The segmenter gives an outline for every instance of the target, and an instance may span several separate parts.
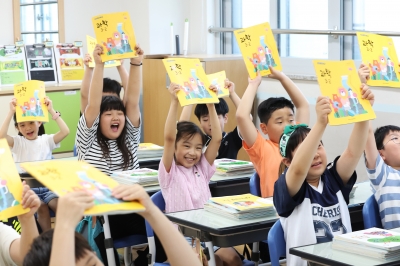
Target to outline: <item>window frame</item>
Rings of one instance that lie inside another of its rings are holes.
[[[13,2],[13,22],[14,40],[21,40],[21,18],[20,9],[21,5],[20,4],[20,0],[12,0]],[[57,0],[58,8],[58,28],[59,42],[61,43],[65,43],[65,27],[64,6],[64,0]],[[43,2],[44,5],[47,2]]]

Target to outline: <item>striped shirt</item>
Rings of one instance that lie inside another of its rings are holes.
[[[367,173],[371,183],[371,186],[375,192],[374,195],[379,207],[382,224],[385,229],[390,229],[400,227],[400,171],[393,168],[385,163],[379,154],[376,160],[376,164],[375,169],[367,169]]]
[[[100,114],[95,120],[91,128],[87,128],[85,117],[83,114],[79,121],[76,137],[76,141],[78,156],[78,160],[84,160],[103,172],[109,175],[115,171],[123,171],[123,157],[121,152],[118,147],[116,140],[109,140],[108,143],[110,153],[108,158],[103,158],[103,153],[97,139],[97,129],[99,125]],[[138,127],[134,127],[128,117],[126,117],[126,125],[127,129],[125,142],[127,147],[133,155],[133,161],[131,162],[126,170],[131,170],[140,168],[136,154],[140,141],[140,124]]]

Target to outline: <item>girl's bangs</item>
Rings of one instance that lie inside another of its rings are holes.
[[[108,96],[103,96],[102,101],[100,108],[100,113],[101,113],[112,110],[122,111],[125,113],[126,113],[126,109],[121,99],[115,96],[107,95]]]

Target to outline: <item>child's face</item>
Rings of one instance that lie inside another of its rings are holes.
[[[202,140],[202,138],[200,134],[196,134],[189,138],[182,137],[176,144],[175,151],[175,155],[176,163],[185,167],[188,168],[192,167],[199,162],[200,158],[201,158],[203,145]]]
[[[102,113],[100,117],[100,129],[102,134],[107,138],[113,140],[117,139],[120,135],[125,125],[125,114],[120,110],[110,110]]]
[[[390,131],[385,137],[383,141],[384,148],[380,150],[379,151],[380,154],[382,158],[385,162],[387,164],[393,168],[398,169],[400,169],[400,132],[396,131]]]
[[[200,117],[200,124],[203,131],[204,132],[209,136],[212,136],[211,128],[211,124],[210,120],[209,115],[204,115]],[[225,131],[224,130],[224,125],[227,123],[228,119],[227,113],[225,116],[221,115],[221,113],[218,117],[219,123],[221,128],[221,132]]]
[[[35,140],[38,136],[39,127],[41,126],[41,122],[33,121],[30,121],[26,122],[22,122],[18,123],[18,127],[17,128],[18,130],[26,139],[31,140]]]
[[[286,107],[284,108],[278,109],[273,112],[267,124],[261,123],[260,126],[261,129],[264,134],[268,134],[269,139],[275,143],[279,143],[280,138],[283,133],[285,126],[290,125],[294,125],[295,123],[294,113],[293,113],[292,109]]]
[[[94,252],[87,251],[85,255],[80,259],[76,262],[76,266],[102,266],[104,265],[98,258],[95,254]]]

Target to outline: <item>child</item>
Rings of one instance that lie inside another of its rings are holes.
[[[52,159],[52,150],[56,148],[60,147],[60,143],[69,133],[69,129],[68,127],[61,117],[59,112],[54,111],[52,101],[47,97],[45,97],[44,101],[47,106],[49,113],[53,120],[55,120],[60,130],[55,134],[44,134],[43,126],[41,122],[34,121],[17,123],[15,113],[17,104],[17,100],[13,98],[10,103],[10,110],[0,130],[0,138],[6,138],[13,154],[14,161],[18,163],[23,162],[47,160]],[[45,231],[51,228],[51,223],[49,209],[49,207],[55,214],[58,200],[56,195],[44,187],[31,189],[41,198],[41,205],[38,211],[38,222],[42,230]],[[12,137],[7,134],[8,127],[13,116],[14,116],[15,127],[19,132],[17,136]]]
[[[236,117],[240,133],[243,139],[243,146],[253,163],[256,170],[260,177],[261,197],[271,197],[273,193],[273,186],[279,175],[279,167],[282,159],[279,153],[278,143],[283,130],[286,125],[294,125],[296,122],[309,124],[309,105],[306,99],[299,89],[285,74],[270,67],[271,71],[270,78],[279,80],[293,102],[283,97],[275,98],[270,98],[262,102],[258,108],[258,114],[260,121],[260,128],[263,134],[267,134],[270,139],[264,139],[261,134],[256,128],[250,116],[253,106],[253,102],[256,95],[257,89],[261,82],[261,76],[259,75],[253,80],[249,80],[249,84],[243,96],[236,113]],[[294,106],[297,111],[296,117],[294,114]]]
[[[355,169],[365,147],[368,133],[368,121],[359,122],[355,124],[346,148],[342,155],[337,157],[333,163],[327,164],[326,152],[321,140],[328,122],[328,114],[332,111],[328,97],[319,96],[316,105],[317,120],[311,131],[305,124],[287,126],[280,140],[280,150],[283,158],[283,162],[288,168],[279,178],[275,184],[273,198],[275,207],[279,216],[284,232],[286,243],[288,265],[306,265],[305,261],[298,257],[289,254],[288,250],[293,247],[331,241],[334,235],[347,233],[352,231],[348,206],[350,193],[357,177]],[[363,83],[361,94],[363,98],[373,102],[374,96],[367,86]]]
[[[59,199],[59,218],[56,223],[54,231],[50,230],[36,238],[32,245],[32,248],[24,260],[24,266],[51,266],[55,265],[59,266],[68,265],[94,265],[98,266],[103,265],[95,255],[86,240],[81,236],[75,232],[75,228],[83,215],[84,211],[94,205],[93,197],[82,191],[67,194]],[[153,203],[144,189],[139,185],[123,185],[116,187],[113,191],[113,196],[126,201],[138,200],[147,209],[140,213],[150,224],[159,237],[166,251],[170,264],[178,266],[188,266],[186,265],[200,266],[200,262],[185,240],[158,208]]]
[[[89,67],[89,62],[92,62],[92,58],[90,54],[85,54],[84,62],[85,68],[84,76],[82,80],[81,91],[81,114],[83,114],[88,103],[88,97],[90,85],[93,73],[93,68]],[[120,97],[121,85],[118,81],[107,78],[103,78],[103,96],[107,95],[111,95],[115,96]],[[121,65],[117,67],[122,83],[122,88],[126,88],[128,80],[128,74],[126,70],[123,65],[123,60],[121,60]]]
[[[23,181],[22,203],[23,208],[30,208],[30,212],[17,216],[23,229],[20,236],[16,231],[9,226],[0,223],[0,265],[10,266],[15,264],[22,265],[23,259],[30,249],[30,247],[35,237],[39,236],[34,216],[34,214],[40,205],[40,201],[37,195]]]
[[[400,196],[400,192],[398,188],[400,185],[400,127],[392,125],[383,126],[376,129],[374,135],[371,124],[370,125],[365,154],[365,164],[366,162],[367,173],[374,191],[375,198],[379,206],[379,211],[381,218],[383,227],[386,229],[390,229],[400,227],[400,211],[398,211],[398,207],[397,200]]]
[[[237,126],[233,131],[229,133],[224,132],[224,127],[228,120],[229,107],[224,99],[220,97],[219,101],[221,102],[215,104],[215,108],[217,113],[220,126],[222,132],[222,139],[221,144],[218,151],[217,159],[224,158],[237,159],[237,155],[242,146],[242,141],[238,133]],[[211,126],[210,122],[208,109],[205,104],[197,104],[194,112],[199,121],[204,133],[207,140],[205,146],[207,147],[210,141],[212,136],[211,131]],[[235,84],[227,79],[225,81],[225,86],[229,91],[229,96],[236,108],[239,106],[240,100],[239,96],[235,92]],[[189,121],[192,109],[192,105],[188,105],[183,108],[180,118],[180,121]],[[217,88],[213,85],[209,88],[216,92],[217,92]]]
[[[169,87],[169,91],[171,94],[171,103],[164,130],[164,152],[159,167],[159,180],[162,192],[166,205],[166,212],[174,212],[202,208],[211,196],[209,188],[209,182],[216,169],[214,163],[220,144],[222,137],[221,130],[214,104],[207,104],[212,132],[214,136],[210,141],[207,149],[203,155],[202,150],[205,143],[205,138],[200,128],[192,122],[180,122],[176,124],[177,109],[179,104],[176,94],[181,88],[172,82]],[[242,261],[236,252],[231,248],[221,248],[216,253],[216,261],[223,260],[225,265],[242,265]]]

